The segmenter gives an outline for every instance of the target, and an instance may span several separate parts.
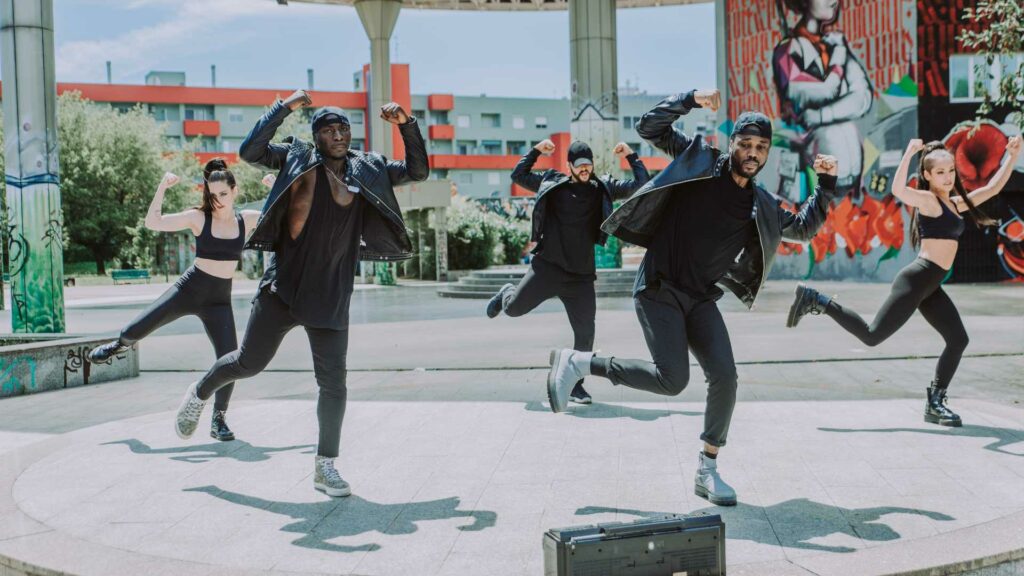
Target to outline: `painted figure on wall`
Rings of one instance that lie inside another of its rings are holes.
[[[795,176],[802,179],[816,154],[831,155],[841,159],[837,189],[839,193],[859,190],[863,161],[863,153],[860,133],[853,121],[863,116],[870,110],[874,97],[872,87],[864,67],[856,57],[843,33],[835,29],[840,13],[841,0],[777,0],[783,38],[775,48],[772,59],[773,75],[779,99],[781,119],[797,129],[788,146],[799,157],[799,171]],[[814,183],[804,182],[800,187],[800,197],[791,200],[802,201]],[[787,9],[800,17],[798,23],[790,30]]]

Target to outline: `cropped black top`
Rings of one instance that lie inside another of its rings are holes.
[[[244,221],[241,215],[236,215],[239,230],[237,237],[228,239],[218,238],[212,235],[212,213],[206,213],[204,224],[201,234],[196,238],[196,257],[218,261],[239,261],[245,240],[245,228]]]
[[[945,203],[940,200],[939,203],[942,208],[942,213],[936,217],[929,217],[922,214],[918,214],[918,230],[921,239],[943,239],[958,240],[965,228],[965,224],[964,220],[952,211]]]

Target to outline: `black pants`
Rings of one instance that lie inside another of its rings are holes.
[[[592,351],[595,336],[596,297],[594,276],[573,274],[539,258],[535,258],[527,272],[514,291],[506,294],[503,304],[504,311],[508,316],[515,317],[525,315],[550,298],[558,297],[565,307],[574,335],[574,349],[581,351]]]
[[[714,446],[725,446],[736,400],[737,374],[730,339],[722,316],[715,301],[694,299],[665,282],[659,282],[640,293],[634,298],[637,315],[654,362],[615,358],[595,358],[592,364],[593,374],[610,378],[613,383],[657,394],[672,396],[678,395],[686,388],[690,378],[689,354],[691,350],[701,366],[709,386],[707,395],[704,428],[701,439]]]
[[[207,374],[200,380],[197,395],[205,400],[228,383],[257,375],[269,364],[287,333],[300,324],[293,318],[287,305],[268,288],[264,288],[255,299],[241,346],[238,350],[219,358]],[[334,330],[304,326],[312,352],[315,377],[319,388],[317,411],[319,427],[318,455],[333,458],[339,455],[340,433],[346,405],[346,365],[348,329]]]
[[[237,341],[231,303],[232,280],[213,276],[192,266],[171,287],[122,330],[118,341],[127,346],[133,345],[161,327],[181,317],[191,315],[199,317],[218,358],[236,349]],[[226,410],[233,390],[231,381],[218,390],[215,401],[215,410]]]
[[[926,321],[938,331],[945,341],[945,347],[937,364],[934,384],[940,388],[947,388],[958,366],[969,339],[956,307],[941,287],[941,283],[948,271],[923,258],[918,258],[899,272],[893,282],[890,294],[879,310],[870,326],[854,311],[843,307],[834,301],[827,306],[826,313],[842,327],[869,346],[875,346],[886,340],[908,321],[915,310],[919,310]]]

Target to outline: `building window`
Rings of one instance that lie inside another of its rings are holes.
[[[475,141],[458,141],[457,146],[457,153],[461,155],[469,155],[475,153],[476,143]]]
[[[1004,73],[1019,74],[1020,69],[1024,64],[1024,53],[1004,54],[998,56],[999,61],[988,65],[985,55],[969,54],[951,55],[949,60],[950,102],[979,102],[983,99],[982,90],[988,90],[992,98],[996,99],[1000,97],[1000,85]],[[987,68],[987,73],[979,74],[978,67]]]
[[[629,130],[634,129],[638,124],[640,120],[640,116],[623,116],[622,121],[624,129]]]
[[[459,183],[466,184],[473,184],[473,176],[472,172],[463,172],[459,174]]]
[[[149,108],[150,115],[158,122],[175,122],[180,121],[179,106],[154,105],[150,105]]]
[[[222,139],[221,144],[221,151],[225,153],[231,153],[236,151],[235,147],[233,142],[227,139]]]
[[[460,128],[467,128],[471,127],[470,118],[468,115],[459,115],[457,118],[457,126]]]
[[[449,124],[448,111],[438,111],[430,111],[430,120],[431,124],[439,125],[445,125]]]
[[[213,119],[213,112],[212,107],[200,106],[188,106],[185,110],[185,120],[191,120],[204,121]]]
[[[512,125],[513,129],[525,129],[525,121],[524,117],[520,116],[515,116],[512,121]]]
[[[364,122],[364,111],[353,111],[350,116],[350,123],[354,125],[362,125]]]
[[[526,141],[508,141],[506,146],[507,154],[510,155],[520,155],[525,154],[526,150]]]
[[[358,151],[364,150],[365,144],[365,139],[358,139],[352,138],[350,145],[350,149]]]
[[[488,185],[495,186],[500,185],[501,180],[500,173],[496,172],[488,172]]]
[[[242,109],[238,108],[228,108],[228,121],[234,123],[240,123],[244,122],[244,117]]]
[[[502,145],[501,141],[491,140],[485,140],[481,143],[483,150],[483,154],[492,155],[500,155],[502,152]]]
[[[500,114],[494,113],[482,113],[481,116],[482,126],[490,128],[501,128]]]
[[[535,117],[535,127],[539,129],[546,129],[548,126],[548,121],[547,117]]]
[[[426,124],[426,112],[423,110],[412,110],[411,115],[415,117],[418,123],[422,124]]]

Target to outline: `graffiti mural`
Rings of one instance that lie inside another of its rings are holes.
[[[838,194],[827,221],[816,238],[806,245],[783,243],[772,274],[778,277],[854,278],[888,280],[914,255],[906,247],[908,218],[888,190],[906,142],[917,134],[917,87],[914,81],[915,5],[912,0],[731,0],[727,1],[728,44],[728,115],[731,120],[744,110],[759,110],[776,119],[773,151],[759,181],[795,211],[808,198],[817,181],[810,164],[816,154],[832,154],[840,160]]]

